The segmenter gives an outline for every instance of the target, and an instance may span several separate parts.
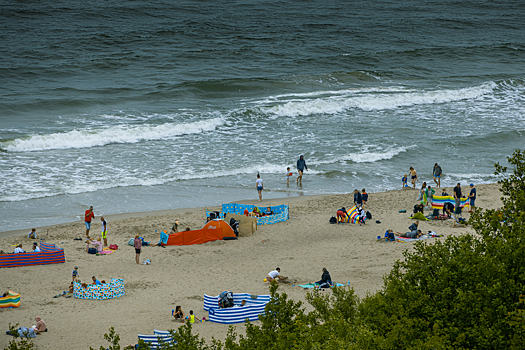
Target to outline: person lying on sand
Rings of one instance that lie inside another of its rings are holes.
[[[395,235],[400,237],[411,238],[411,239],[418,238],[422,236],[422,234],[421,230],[416,230],[418,231],[412,231],[405,233],[396,232]]]
[[[278,266],[276,269],[268,273],[267,279],[266,277],[267,282],[271,282],[270,283],[275,280],[276,283],[278,283],[278,280],[282,280],[287,279],[287,277],[281,276],[280,273],[280,269]]]

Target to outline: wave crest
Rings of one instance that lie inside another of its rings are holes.
[[[157,140],[170,138],[186,134],[194,134],[213,130],[226,122],[223,118],[215,118],[202,121],[187,123],[166,123],[161,125],[153,126],[149,125],[131,126],[118,125],[103,129],[92,129],[74,130],[64,133],[56,133],[45,135],[35,135],[25,139],[16,139],[0,143],[0,148],[8,152],[25,152],[58,149],[87,148],[115,143],[136,143],[145,140]]]

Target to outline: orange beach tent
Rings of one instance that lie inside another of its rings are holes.
[[[218,220],[212,220],[205,224],[203,228],[198,230],[184,231],[170,234],[166,245],[187,245],[200,244],[212,241],[232,238],[236,238],[233,230],[226,221]]]

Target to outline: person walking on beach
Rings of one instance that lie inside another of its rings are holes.
[[[456,210],[459,210],[461,201],[462,194],[461,190],[461,186],[459,182],[458,182],[456,186],[455,186],[453,190],[454,190],[455,206]]]
[[[296,183],[301,183],[302,185],[302,180],[303,172],[304,170],[308,171],[308,169],[304,159],[303,155],[300,155],[300,157],[298,161],[297,162],[298,177],[297,178]]]
[[[101,225],[102,223],[101,232],[101,236],[104,242],[104,246],[107,246],[107,221],[103,218],[105,217],[101,216]]]
[[[411,182],[413,185],[414,190],[415,188],[415,186],[418,179],[417,174],[414,168],[410,166],[409,171],[411,178]]]
[[[437,164],[439,163],[435,163],[435,165],[433,169],[434,182],[435,182],[438,188],[440,188],[440,178],[442,174],[442,168]]]
[[[136,264],[140,264],[140,258],[142,243],[141,239],[139,238],[139,234],[136,234],[135,237],[134,242],[134,246],[136,254]]]
[[[469,195],[470,203],[470,208],[469,213],[472,213],[475,206],[476,195],[477,193],[476,188],[475,188],[473,183],[471,183],[470,186],[471,189]]]
[[[91,220],[95,218],[95,216],[93,212],[93,206],[91,206],[90,209],[86,210],[85,215],[86,236],[88,239],[89,237],[89,233],[91,226]]]
[[[263,181],[260,177],[260,174],[257,174],[256,187],[256,188],[258,192],[259,197],[259,201],[262,201],[262,195],[263,185]]]

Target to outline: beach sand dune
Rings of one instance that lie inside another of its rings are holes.
[[[126,243],[137,233],[156,243],[159,239],[154,230],[169,230],[177,218],[181,223],[180,228],[201,228],[205,222],[205,208],[169,210],[160,212],[108,215],[108,242],[119,245],[119,251],[107,256],[95,256],[84,253],[85,243],[73,238],[85,238],[84,222],[78,222],[36,229],[40,237],[65,249],[65,264],[60,264],[0,269],[0,288],[21,293],[22,303],[19,309],[0,309],[0,327],[7,331],[9,323],[30,327],[35,324],[34,316],[42,316],[50,331],[34,339],[38,349],[86,349],[104,344],[103,335],[112,325],[121,338],[121,344],[126,345],[137,342],[137,333],[151,334],[154,329],[174,329],[182,324],[173,320],[170,311],[180,304],[187,314],[192,309],[198,317],[207,316],[203,309],[203,294],[216,295],[225,290],[255,294],[268,294],[268,285],[262,281],[268,272],[279,266],[283,275],[290,277],[292,283],[283,283],[279,290],[284,291],[293,299],[304,300],[305,290],[292,285],[320,279],[322,267],[326,267],[335,281],[346,284],[349,280],[357,294],[362,297],[381,288],[384,275],[388,273],[395,261],[402,258],[403,251],[412,249],[413,243],[377,243],[377,236],[383,236],[387,228],[405,233],[412,221],[408,218],[416,201],[417,191],[410,189],[370,194],[369,209],[374,218],[365,225],[331,225],[327,222],[341,206],[352,207],[353,195],[304,196],[278,200],[242,201],[263,206],[285,203],[290,204],[290,220],[283,223],[259,227],[255,235],[234,241],[218,241],[194,246],[144,247],[140,260],[151,259],[153,265],[136,265],[134,249]],[[126,294],[121,298],[103,301],[81,300],[73,298],[52,298],[68,288],[74,266],[79,266],[80,280],[90,282],[92,276],[108,281],[111,277],[124,278]],[[484,208],[495,208],[501,205],[498,184],[478,185],[478,205]],[[21,236],[20,231],[0,233],[0,249],[11,252],[14,244],[22,243],[27,250],[32,244],[24,230]],[[433,230],[446,236],[463,234],[471,228],[452,228],[452,221],[432,221],[419,224],[422,231]],[[195,324],[194,331],[207,338],[224,338],[228,326],[207,322]],[[92,225],[94,236],[99,232],[100,222],[97,217]],[[0,347],[7,347],[10,336],[0,336]],[[236,330],[243,334],[244,326],[238,325]],[[407,213],[398,213],[405,208]]]

